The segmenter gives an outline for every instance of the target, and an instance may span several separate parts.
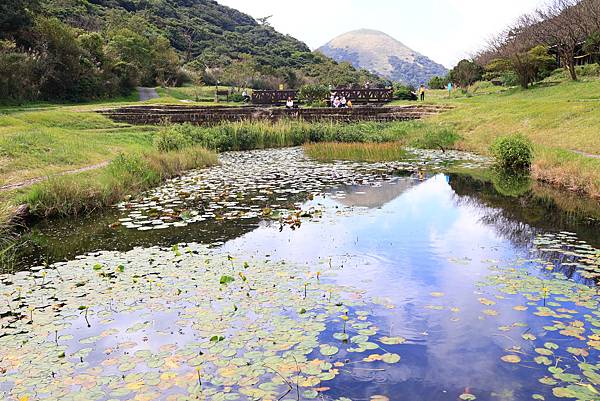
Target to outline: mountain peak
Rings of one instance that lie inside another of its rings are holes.
[[[391,36],[381,31],[370,29],[359,29],[340,35],[317,50],[336,60],[349,62],[358,68],[363,68],[394,81],[401,81],[408,84],[417,85],[428,82],[431,77],[438,75],[445,75],[447,72],[446,68],[410,48]]]

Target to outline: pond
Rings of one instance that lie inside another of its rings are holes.
[[[29,251],[22,260],[23,271],[0,276],[0,395],[9,400],[391,400],[600,400],[600,292],[600,232],[595,210],[575,215],[527,192],[518,196],[501,195],[490,182],[477,178],[479,169],[488,165],[487,160],[459,152],[414,151],[412,160],[392,163],[318,163],[307,159],[299,148],[222,154],[222,165],[175,179],[137,199],[130,199],[103,214],[76,220],[41,224],[35,229]]]

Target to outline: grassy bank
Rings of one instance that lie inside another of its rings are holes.
[[[153,152],[142,154],[120,154],[106,167],[97,171],[83,173],[77,175],[56,177],[30,187],[19,199],[19,203],[29,204],[31,214],[41,217],[76,215],[80,213],[88,213],[100,208],[112,205],[122,200],[129,195],[134,195],[158,185],[165,180],[179,175],[188,170],[215,165],[218,161],[215,153],[199,147],[190,147],[181,151],[165,153]]]
[[[559,72],[541,83],[528,90],[517,88],[490,88],[486,90],[472,91],[467,95],[458,92],[449,99],[446,91],[429,91],[428,102],[450,104],[457,106],[453,110],[427,119],[428,124],[453,127],[463,139],[457,143],[457,148],[485,155],[489,154],[489,145],[499,136],[520,133],[530,138],[535,146],[535,156],[532,172],[534,178],[563,188],[580,192],[596,198],[600,198],[600,159],[588,155],[600,155],[600,78],[597,74],[599,70],[589,66],[580,69],[581,79],[575,82],[565,79],[564,72]]]

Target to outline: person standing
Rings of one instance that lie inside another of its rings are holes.
[[[453,86],[452,82],[449,82],[447,86],[448,92],[448,97],[451,97],[451,93],[452,93]]]
[[[420,99],[421,101],[425,101],[425,92],[426,90],[424,85],[422,83],[419,89],[419,93]]]

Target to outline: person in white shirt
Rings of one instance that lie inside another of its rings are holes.
[[[294,102],[292,98],[290,97],[288,97],[286,104],[286,108],[289,109],[293,109],[294,107]]]
[[[340,107],[345,108],[347,107],[347,98],[346,100],[345,96],[342,96],[342,97],[340,101]]]

